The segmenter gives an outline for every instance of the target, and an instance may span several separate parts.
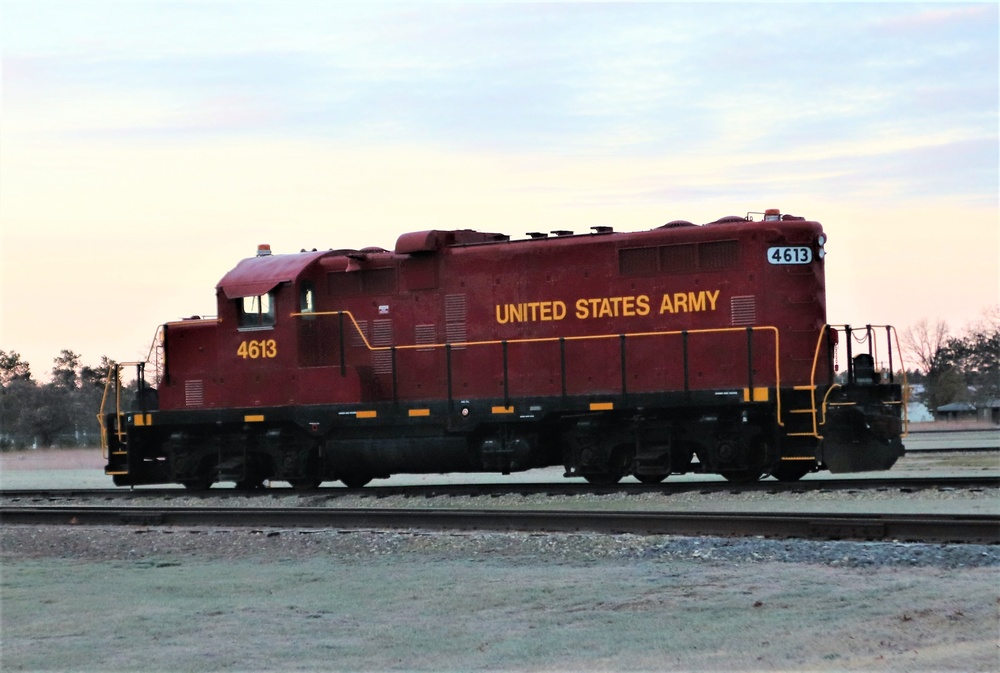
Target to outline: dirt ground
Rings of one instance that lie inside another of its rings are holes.
[[[320,531],[73,527],[36,529],[20,526],[1,526],[0,627],[3,671],[249,671],[330,670],[735,671],[995,671],[1000,669],[1000,585],[997,567],[857,567],[835,555],[821,562],[797,563],[715,558],[711,542],[682,558],[671,555],[669,537],[360,531]]]
[[[17,451],[0,453],[0,472],[11,470],[19,471],[24,470],[55,470],[78,469],[91,469],[102,471],[106,462],[99,448],[82,448],[78,449],[44,449]]]

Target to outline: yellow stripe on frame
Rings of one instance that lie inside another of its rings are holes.
[[[765,402],[769,401],[769,389],[766,387],[754,387],[752,390],[752,398],[750,389],[744,389],[744,401],[748,402],[752,401],[757,402]]]
[[[614,409],[614,402],[593,402],[595,403],[590,403],[589,408],[592,411],[609,411]]]
[[[413,409],[410,409],[408,413],[409,417],[426,417],[430,416],[430,409],[422,408],[417,408]]]
[[[377,417],[377,410],[364,410],[362,411],[356,411],[356,418],[361,419],[369,419]]]
[[[813,461],[817,459],[812,456],[808,456],[796,457],[789,456],[787,457],[782,457],[781,460],[784,461]]]
[[[148,426],[152,425],[152,418],[151,414],[136,414],[133,418],[134,425],[137,427],[141,427]]]
[[[262,422],[266,419],[264,415],[245,415],[244,421],[248,423],[255,422]]]
[[[499,406],[492,406],[492,414],[514,414],[514,407],[512,406],[507,407]]]

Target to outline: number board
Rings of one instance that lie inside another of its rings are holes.
[[[772,247],[767,250],[767,258],[769,263],[774,264],[807,264],[811,263],[813,258],[811,248],[803,246],[780,246],[778,247]]]

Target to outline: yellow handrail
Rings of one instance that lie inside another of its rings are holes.
[[[116,385],[116,395],[117,393],[117,383],[119,379],[120,365],[114,364],[108,367],[108,373],[97,418],[100,427],[101,435],[102,458],[108,459],[108,443],[107,432],[104,421],[105,415],[105,410],[108,394],[113,380]],[[112,379],[112,371],[114,377]]]
[[[841,385],[833,383],[824,395],[821,407],[823,420],[816,425],[815,413],[820,410],[816,406],[815,394],[816,390],[816,374],[819,363],[820,352],[827,328],[840,326],[823,325],[818,336],[814,353],[813,365],[810,376],[810,392],[812,399],[812,408],[814,415],[814,433],[817,438],[823,438],[818,433],[818,426],[823,426],[826,422],[827,401],[832,391]],[[903,394],[902,405],[902,413],[903,431],[900,437],[906,437],[908,433],[908,411],[907,406],[909,391],[908,381],[902,355],[898,333],[894,326],[888,325],[866,325],[866,335],[870,330],[878,328],[887,330],[887,343],[890,336],[894,340],[899,358],[899,368],[902,373],[903,380],[902,387]],[[878,337],[872,338],[875,361],[877,362]],[[887,344],[891,354],[891,342]]]

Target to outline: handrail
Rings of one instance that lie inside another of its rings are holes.
[[[855,340],[859,343],[867,341],[871,352],[876,363],[878,362],[878,338],[873,336],[874,328],[882,328],[886,330],[886,337],[890,367],[889,375],[891,382],[895,374],[892,370],[892,341],[895,341],[897,355],[899,359],[899,367],[903,377],[902,389],[903,393],[902,406],[902,413],[903,431],[900,437],[906,437],[908,433],[908,414],[907,405],[909,392],[908,387],[908,381],[899,340],[898,331],[893,325],[864,325],[865,337],[861,340]],[[819,434],[819,426],[826,425],[826,416],[827,400],[834,389],[841,386],[831,381],[830,387],[824,395],[821,407],[817,407],[815,398],[816,392],[816,376],[820,358],[820,352],[828,329],[844,328],[848,339],[854,338],[853,333],[849,325],[833,325],[825,324],[820,330],[815,347],[813,363],[810,376],[810,393],[812,400],[812,409],[814,416],[814,424],[813,433],[818,438],[822,438]],[[853,381],[853,369],[854,365],[849,356],[847,365],[849,380]],[[822,421],[817,424],[815,414],[822,410]]]
[[[824,324],[821,328],[817,338],[814,354],[813,362],[810,375],[810,385],[809,383],[813,429],[812,436],[818,438],[822,438],[819,434],[819,425],[825,425],[825,405],[831,389],[827,391],[823,401],[824,409],[823,423],[818,423],[817,416],[818,409],[816,403],[816,377],[821,348],[824,342],[824,338],[830,325]]]
[[[115,381],[116,387],[116,398],[118,385],[120,369],[120,365],[113,364],[108,367],[108,373],[97,417],[101,433],[101,439],[102,457],[108,460],[108,443],[107,432],[104,421],[105,415],[105,410],[108,394],[113,380]],[[114,379],[112,379],[112,371],[114,371]]]
[[[372,346],[350,310],[310,312],[292,312],[290,317],[347,316],[350,320],[365,347],[372,352],[381,351],[447,349],[459,347],[465,348],[476,346],[499,345],[504,347],[511,344],[556,343],[575,341],[618,339],[641,337],[668,336],[720,333],[741,333],[759,331],[770,331],[774,334],[775,356],[775,386],[780,392],[781,384],[780,332],[776,326],[759,326],[660,331],[552,337],[538,337],[514,339],[500,339],[428,344],[413,344],[386,346]],[[781,396],[777,393],[777,421],[779,426],[784,426],[781,407]],[[342,344],[344,338],[341,334]]]
[[[123,415],[121,404],[121,370],[127,366],[138,366],[150,363],[146,360],[115,363],[109,366],[107,377],[97,418],[101,431],[101,438],[102,456],[107,460],[109,447],[108,442],[107,429],[104,422],[109,395],[112,385],[114,386],[115,408],[117,427],[116,435],[120,441],[127,433],[122,428],[121,419]],[[142,368],[140,368],[138,376],[142,376]]]

